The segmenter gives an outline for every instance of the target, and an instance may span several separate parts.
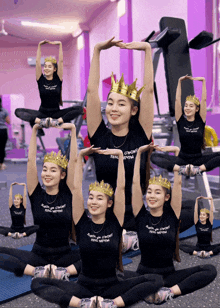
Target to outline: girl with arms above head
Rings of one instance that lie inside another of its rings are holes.
[[[41,102],[39,110],[40,111],[23,108],[19,108],[15,110],[16,116],[25,121],[29,121],[32,127],[36,123],[40,125],[41,127],[58,126],[65,122],[70,122],[76,117],[82,114],[83,110],[81,106],[76,106],[63,109],[60,109],[59,105],[63,106],[62,99],[62,92],[63,70],[63,56],[62,43],[59,41],[53,41],[43,40],[38,45],[36,61],[36,77],[38,85]],[[58,65],[56,59],[50,56],[50,57],[45,58],[44,69],[44,75],[42,74],[41,63],[41,45],[45,44],[59,45],[59,61]]]
[[[65,156],[52,152],[45,155],[41,178],[45,189],[42,188],[39,182],[36,163],[36,158],[37,146],[36,137],[39,124],[34,125],[30,142],[29,148],[27,168],[27,185],[34,221],[39,227],[36,233],[37,235],[31,252],[10,248],[0,247],[0,268],[14,272],[18,277],[24,274],[36,277],[49,277],[68,280],[69,275],[76,275],[80,267],[80,257],[77,250],[72,251],[69,242],[69,237],[72,230],[72,202],[73,178],[77,154],[76,133],[74,124],[68,123],[63,123],[60,128],[71,130],[71,147],[69,163]],[[7,263],[5,261],[7,255]]]
[[[178,251],[176,251],[176,239],[178,230],[182,199],[181,186],[181,177],[176,170],[174,173],[174,182],[171,196],[171,183],[166,179],[161,177],[156,177],[150,178],[146,194],[146,199],[149,210],[148,212],[143,204],[143,198],[140,183],[140,159],[142,152],[149,150],[149,147],[157,147],[152,145],[141,146],[137,153],[135,164],[132,191],[132,201],[133,211],[135,218],[141,253],[141,260],[137,270],[138,275],[153,273],[162,275],[164,282],[164,287],[155,294],[152,294],[146,301],[157,304],[159,304],[175,296],[190,293],[205,286],[215,279],[217,273],[215,267],[208,264],[180,270],[175,270],[173,262],[173,256],[177,257]]]
[[[124,228],[128,230],[135,230],[135,224],[131,206],[131,189],[135,156],[139,147],[150,142],[152,131],[154,113],[153,100],[153,70],[151,48],[149,44],[145,42],[132,42],[126,44],[112,39],[96,44],[94,51],[90,69],[87,96],[87,122],[89,137],[92,144],[103,149],[109,148],[113,148],[122,150],[124,157],[126,183],[125,190],[126,206]],[[141,89],[137,90],[135,81],[130,85],[125,85],[123,74],[119,82],[115,82],[113,74],[112,77],[112,85],[107,100],[107,104],[105,112],[108,121],[111,125],[111,130],[106,126],[102,118],[100,100],[98,93],[100,74],[100,55],[101,51],[114,46],[127,49],[140,50],[145,51],[144,76],[144,85]],[[94,158],[96,169],[96,175],[98,181],[104,180],[109,182],[114,189],[116,188],[117,168],[117,158],[112,155],[103,158],[94,153]],[[147,153],[144,153],[141,162],[141,184],[145,188],[147,168]],[[142,95],[140,100],[141,91]]]
[[[24,227],[25,222],[26,204],[26,184],[24,183],[19,183],[15,182],[11,184],[9,194],[9,207],[11,216],[12,224],[10,228],[4,227],[0,227],[0,234],[7,236],[9,236],[15,239],[19,239],[23,237],[28,236],[36,232],[39,227],[34,225],[35,226]],[[24,188],[23,197],[21,194],[17,194],[14,196],[14,200],[13,202],[12,193],[12,189],[14,185],[19,185],[24,186]]]
[[[45,278],[37,278],[32,281],[32,289],[35,294],[51,302],[58,304],[63,307],[106,308],[111,308],[122,307],[133,304],[148,295],[154,290],[158,290],[162,282],[161,277],[157,275],[145,275],[127,280],[123,281],[118,281],[116,274],[116,268],[119,262],[119,250],[122,233],[122,227],[124,219],[125,205],[125,176],[123,158],[123,152],[119,149],[115,149],[99,150],[91,147],[81,151],[78,158],[76,170],[76,176],[74,179],[73,202],[73,216],[76,229],[77,241],[79,245],[82,264],[82,268],[77,283],[71,282],[56,281]],[[84,207],[84,202],[82,192],[82,180],[83,176],[82,167],[83,156],[94,153],[108,155],[113,155],[118,157],[118,164],[117,181],[115,195],[111,186],[103,181],[90,184],[87,205],[91,218],[87,217]],[[112,206],[114,211],[109,211]]]
[[[203,197],[201,196],[196,198],[195,208],[194,213],[194,221],[196,229],[197,237],[198,240],[196,246],[181,243],[180,245],[180,249],[185,252],[202,258],[209,258],[210,256],[217,255],[220,251],[220,244],[217,244],[211,245],[212,238],[213,216],[213,199],[210,197]],[[208,209],[204,208],[200,209],[199,214],[198,216],[198,201],[201,199],[207,199],[211,201],[210,212]]]
[[[179,79],[176,93],[175,114],[181,147],[179,155],[176,157],[162,155],[158,153],[153,153],[151,156],[151,161],[156,165],[169,171],[177,171],[183,175],[190,176],[201,175],[202,172],[212,170],[220,165],[220,152],[209,154],[202,154],[202,151],[205,147],[204,138],[204,134],[206,118],[206,82],[204,77],[192,77],[186,75]],[[198,81],[202,81],[202,95],[201,104],[197,97],[191,95],[187,96],[184,107],[182,110],[181,99],[181,82],[188,79]]]
[[[4,108],[2,106],[2,97],[0,94],[0,170],[4,170],[6,167],[6,165],[4,163],[5,155],[6,157],[5,149],[8,138],[8,129],[6,123],[9,124],[10,124],[10,119],[8,111]]]

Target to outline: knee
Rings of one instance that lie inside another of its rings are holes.
[[[41,278],[34,278],[33,280],[32,278],[31,289],[35,294],[38,294],[39,290],[40,290],[45,287],[42,282],[43,279]]]
[[[216,266],[214,266],[210,264],[207,264],[199,266],[201,267],[203,271],[206,271],[207,278],[208,276],[211,280],[211,281],[215,279],[217,275],[217,271],[215,267]]]

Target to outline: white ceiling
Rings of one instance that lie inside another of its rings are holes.
[[[5,23],[4,25],[5,31],[9,34],[6,36],[0,35],[0,46],[5,47],[12,47],[22,45],[36,45],[39,41],[44,39],[55,40],[61,40],[63,43],[71,37],[72,33],[76,28],[78,23],[82,23],[87,25],[107,6],[113,4],[108,0],[0,0],[0,21],[4,19]],[[21,25],[21,21],[27,21],[51,24],[64,26],[65,30],[60,30],[26,27]],[[21,37],[25,39],[20,39],[14,36]]]

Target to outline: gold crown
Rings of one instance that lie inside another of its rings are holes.
[[[204,212],[208,214],[209,214],[209,210],[205,208],[201,209],[200,208],[200,212]]]
[[[111,197],[114,193],[113,189],[112,188],[109,184],[104,183],[103,179],[100,183],[98,182],[91,183],[89,186],[89,191],[98,191],[103,193]]]
[[[56,59],[50,56],[50,57],[45,58],[44,63],[47,62],[53,62],[51,63],[55,64],[57,63]]]
[[[21,194],[17,194],[13,197],[20,197],[18,198],[23,199],[23,196]]]
[[[52,152],[45,155],[44,158],[44,163],[46,162],[50,162],[54,163],[64,169],[66,169],[68,164],[68,161],[65,155],[64,157],[61,153],[61,151],[58,151],[57,155],[56,153],[52,151]]]
[[[162,178],[161,174],[159,177],[155,177],[154,175],[154,177],[149,179],[149,185],[152,184],[159,185],[164,187],[168,189],[170,189],[171,185],[171,183],[167,180],[169,179],[163,178]]]
[[[193,96],[190,95],[186,97],[186,101],[189,101],[195,103],[198,107],[200,105],[200,101],[199,100],[195,95]]]
[[[114,76],[112,71],[111,80],[111,88],[110,92],[113,92],[121,94],[138,102],[138,99],[140,95],[144,88],[144,86],[138,90],[136,88],[136,83],[137,79],[130,85],[126,85],[124,81],[124,74],[122,74],[121,78],[119,81],[115,82]]]

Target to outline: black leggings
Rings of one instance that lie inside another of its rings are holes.
[[[34,233],[39,229],[39,226],[33,225],[34,226],[22,227],[9,227],[11,228],[0,226],[0,234],[5,235],[3,236],[7,236],[9,232],[11,233],[20,232],[18,233],[23,233],[25,232],[27,237],[28,236],[29,236]]]
[[[213,255],[215,255],[219,254],[220,250],[220,244],[208,245],[202,245],[196,244],[198,245],[194,246],[188,244],[180,243],[179,248],[186,253],[189,253],[191,256],[193,253],[193,251],[208,251],[206,252],[212,251],[213,253]]]
[[[185,269],[179,270],[171,270],[164,274],[162,272],[163,269],[148,269],[143,266],[139,265],[137,272],[125,271],[123,276],[126,278],[135,277],[139,275],[154,273],[158,275],[159,271],[163,278],[164,282],[164,286],[170,288],[177,284],[181,291],[181,295],[184,295],[193,292],[206,286],[214,280],[217,274],[216,268],[210,264],[204,264],[206,265],[201,265]],[[165,267],[164,272],[167,271]]]
[[[32,127],[35,123],[35,119],[38,118],[42,119],[45,118],[50,117],[54,119],[57,119],[61,117],[63,120],[63,122],[69,122],[78,116],[83,113],[83,108],[80,106],[73,106],[75,107],[71,107],[63,109],[58,110],[48,109],[40,109],[39,111],[30,109],[22,108],[17,108],[15,111],[15,115],[19,118],[24,121],[30,122],[30,123]]]
[[[39,266],[44,266],[48,264],[53,264],[59,267],[67,267],[73,264],[76,268],[78,273],[79,273],[81,265],[80,256],[78,250],[72,251],[69,246],[63,248],[63,252],[61,248],[45,248],[35,244],[32,251],[27,251],[11,248],[4,247],[0,247],[0,268],[7,271],[12,272],[17,276],[23,276],[25,267],[29,264],[34,267]],[[57,250],[60,249],[59,253]]]
[[[191,164],[195,166],[200,166],[204,164],[206,168],[206,171],[210,171],[214,169],[215,168],[220,166],[220,152],[215,152],[217,153],[205,154],[204,154],[198,157],[193,156],[189,157],[191,156],[184,157],[186,156],[172,156],[167,154],[153,153],[151,156],[151,162],[161,168],[166,169],[170,172],[172,172],[175,164],[180,166],[184,165]]]
[[[95,296],[102,296],[103,298],[114,299],[119,296],[121,296],[126,306],[130,305],[143,299],[149,295],[158,291],[158,289],[162,287],[163,281],[161,276],[153,274],[141,276],[121,281],[118,281],[116,277],[103,279],[91,279],[80,274],[77,283],[61,281],[47,278],[37,278],[32,280],[31,288],[34,293],[45,300],[67,307],[73,295],[74,296],[80,299],[85,298],[89,298]]]
[[[8,137],[7,129],[0,129],[0,163],[1,165],[4,161],[5,155],[6,157],[5,149]]]

